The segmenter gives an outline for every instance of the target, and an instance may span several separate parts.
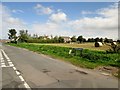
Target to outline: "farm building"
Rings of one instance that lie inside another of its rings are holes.
[[[71,38],[69,37],[63,37],[65,36],[61,37],[64,39],[64,43],[71,42]]]
[[[95,42],[95,47],[102,47],[103,46],[102,42]]]

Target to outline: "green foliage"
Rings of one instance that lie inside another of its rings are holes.
[[[22,42],[27,42],[28,36],[28,31],[26,30],[20,30],[19,33],[19,41]]]
[[[13,43],[15,41],[17,37],[16,34],[17,33],[15,29],[10,29],[8,35],[9,37],[8,38],[12,41],[13,39]]]
[[[76,36],[73,36],[71,39],[72,42],[76,42],[77,41]]]
[[[61,37],[58,38],[59,43],[64,43],[64,39]]]
[[[32,51],[33,51],[49,55],[53,57],[56,57],[72,63],[73,64],[78,66],[90,68],[94,68],[98,66],[106,65],[107,66],[111,66],[120,67],[120,63],[119,56],[118,54],[107,54],[106,52],[100,51],[96,51],[85,49],[83,50],[82,55],[83,56],[80,56],[80,52],[78,50],[77,53],[74,57],[74,55],[69,55],[69,53],[68,53],[70,49],[71,49],[73,48],[63,47],[53,46],[42,44],[38,45],[25,43],[21,43],[19,44],[9,44],[11,45],[20,47],[28,49]]]
[[[77,41],[79,41],[81,44],[83,41],[83,36],[78,36]]]

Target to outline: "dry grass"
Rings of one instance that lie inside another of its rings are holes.
[[[111,46],[104,45],[101,47],[96,47],[95,48],[94,43],[89,43],[75,44],[76,43],[72,44],[66,43],[67,44],[63,43],[57,44],[59,43],[55,44],[57,43],[53,44],[47,44],[49,43],[43,45],[51,45],[55,46],[66,47],[79,48],[83,48],[87,49],[94,50],[104,51],[109,49],[110,47]],[[38,43],[33,43],[36,45],[41,45]]]

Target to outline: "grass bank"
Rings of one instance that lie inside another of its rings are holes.
[[[84,67],[84,68],[88,68],[92,69],[97,67],[100,66],[109,66],[120,67],[120,63],[118,62],[119,56],[118,54],[108,54],[104,51],[99,51],[93,50],[85,49],[84,48],[83,53],[81,57],[79,52],[78,51],[76,56],[72,55],[69,55],[69,50],[73,48],[71,47],[63,47],[50,45],[40,44],[34,44],[24,43],[20,43],[18,44],[8,44],[10,45],[18,47],[25,48],[32,51],[48,55],[54,58],[60,59],[71,63],[77,66]]]

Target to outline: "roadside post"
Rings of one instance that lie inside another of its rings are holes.
[[[73,49],[69,50],[69,54],[73,54],[75,57],[77,55],[77,51],[81,52],[80,53],[80,56],[82,56],[83,50],[83,48],[71,48]]]

